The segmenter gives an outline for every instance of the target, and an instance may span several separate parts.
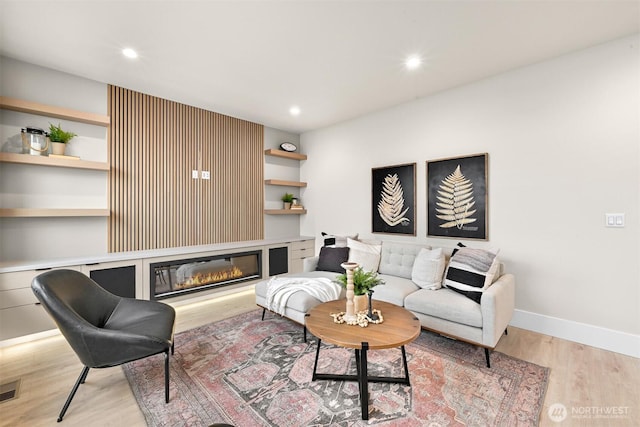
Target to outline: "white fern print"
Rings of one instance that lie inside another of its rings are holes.
[[[442,228],[449,228],[456,227],[461,230],[464,225],[477,221],[471,216],[477,211],[471,209],[475,204],[473,196],[473,184],[462,173],[459,164],[454,172],[443,180],[439,188],[436,205],[440,208],[436,208],[436,217],[445,221],[444,223],[439,225]]]
[[[390,226],[402,225],[406,225],[411,221],[404,216],[410,208],[403,209],[404,203],[404,198],[402,186],[397,174],[388,174],[384,179],[382,184],[381,199],[378,205],[378,211],[383,221]]]

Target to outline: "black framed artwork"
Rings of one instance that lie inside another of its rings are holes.
[[[488,153],[436,160],[426,162],[427,184],[427,236],[436,237],[488,240],[488,235],[487,206],[488,208],[487,177]]]
[[[416,235],[415,214],[415,187],[416,163],[384,167],[372,168],[372,233],[388,233],[410,235]]]

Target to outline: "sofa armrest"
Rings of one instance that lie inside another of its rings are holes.
[[[512,274],[504,274],[483,293],[481,301],[481,310],[483,325],[483,344],[490,348],[494,348],[507,327],[512,318],[515,307],[515,276]]]
[[[308,257],[303,259],[303,272],[308,272],[315,271],[318,263],[319,257],[320,256],[315,256],[313,257]]]

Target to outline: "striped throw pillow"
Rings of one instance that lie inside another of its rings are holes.
[[[480,304],[482,293],[492,284],[499,269],[499,261],[497,255],[499,250],[495,249],[487,250],[461,247],[454,254],[450,260],[446,271],[443,286],[460,293]]]

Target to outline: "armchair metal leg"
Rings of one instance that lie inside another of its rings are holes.
[[[81,378],[80,384],[84,384],[86,380],[89,370],[89,368],[85,367],[87,369],[83,370],[83,374]]]
[[[508,335],[508,330],[506,327],[504,333],[506,335]]]
[[[164,362],[165,375],[165,402],[169,404],[169,350],[168,350],[164,352],[164,357],[165,363]]]
[[[262,319],[260,320],[264,321],[265,314],[266,310],[266,308],[263,308],[262,317]]]
[[[490,361],[490,352],[488,348],[484,348],[486,361],[487,368],[491,368]]]
[[[84,383],[87,375],[90,368],[85,366],[82,371],[76,382],[63,407],[56,422],[61,422],[80,384]]]

